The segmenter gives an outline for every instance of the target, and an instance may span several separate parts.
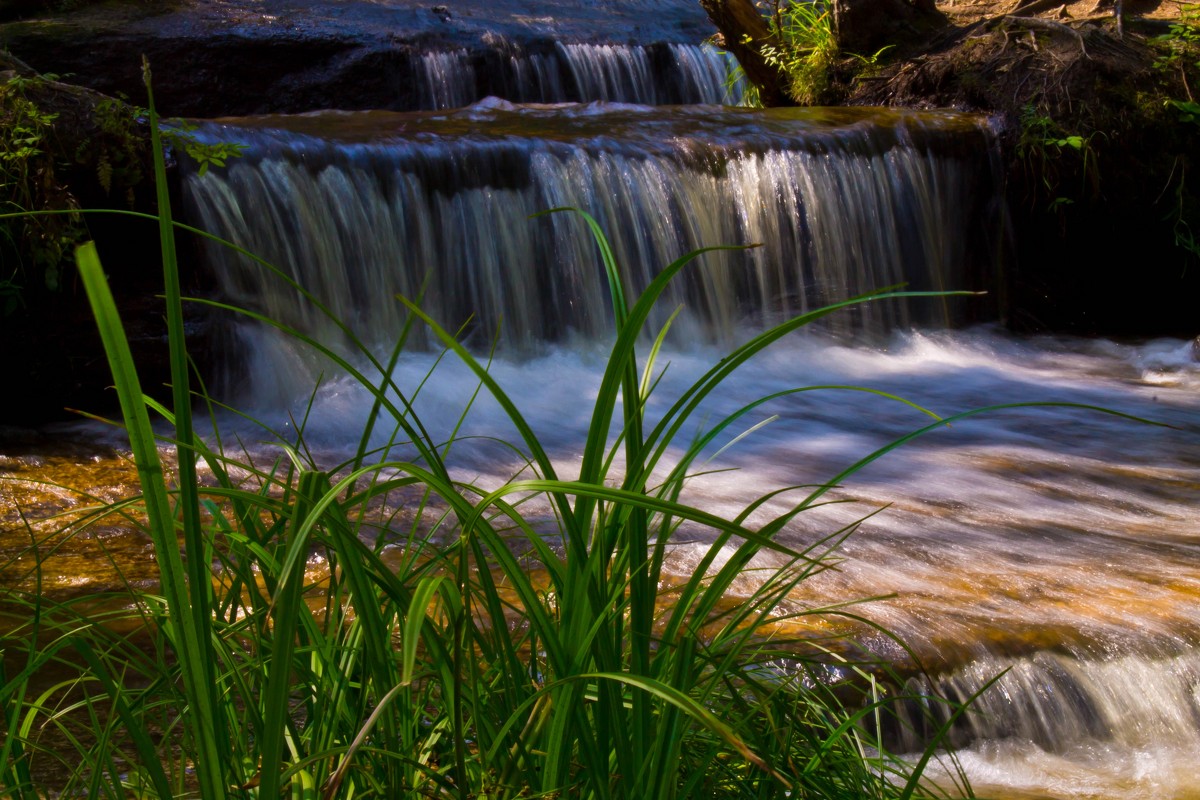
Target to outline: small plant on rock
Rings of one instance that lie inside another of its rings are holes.
[[[770,26],[781,45],[764,45],[761,51],[767,62],[781,68],[790,78],[789,92],[795,101],[802,105],[818,105],[827,97],[830,85],[830,73],[839,52],[833,26],[831,9],[820,3],[797,2],[793,0],[784,6],[777,2],[769,19]]]
[[[1200,126],[1200,106],[1192,92],[1189,73],[1193,79],[1200,71],[1200,3],[1182,3],[1179,7],[1181,17],[1171,25],[1168,33],[1154,38],[1152,42],[1163,50],[1154,63],[1155,68],[1166,74],[1177,74],[1186,99],[1171,96],[1165,102],[1166,107],[1177,114],[1177,121],[1182,126]],[[1195,158],[1181,153],[1175,160],[1164,194],[1169,191],[1172,201],[1165,219],[1171,223],[1175,244],[1193,257],[1200,258],[1200,242],[1191,223],[1197,219],[1197,198],[1186,187],[1187,170]]]
[[[1038,176],[1049,200],[1047,211],[1053,211],[1075,203],[1076,199],[1069,194],[1060,193],[1064,171],[1074,171],[1073,159],[1079,159],[1078,172],[1081,179],[1081,196],[1090,189],[1092,193],[1098,191],[1100,175],[1097,163],[1097,153],[1092,141],[1102,132],[1094,131],[1086,135],[1064,131],[1060,125],[1047,114],[1031,105],[1023,109],[1020,120],[1021,132],[1017,145],[1017,152],[1024,166]]]
[[[16,76],[0,83],[0,213],[48,209],[72,210],[79,207],[70,191],[56,178],[54,161],[47,150],[47,140],[56,118],[28,97],[29,91],[49,78]],[[4,303],[1,309],[6,317],[18,307],[21,289],[40,284],[52,292],[59,288],[60,266],[71,254],[74,246],[82,237],[83,228],[79,218],[72,214],[0,220],[0,250],[5,256],[5,263],[15,265],[8,274],[2,275]]]

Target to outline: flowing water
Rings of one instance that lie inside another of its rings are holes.
[[[989,289],[998,226],[976,222],[996,218],[988,129],[982,120],[962,116],[839,109],[764,112],[706,107],[663,109],[602,104],[528,108],[493,100],[447,114],[337,113],[245,119],[203,128],[202,136],[245,144],[249,150],[226,173],[187,180],[186,203],[196,220],[288,271],[289,276],[322,298],[338,318],[359,320],[377,337],[399,329],[404,312],[392,295],[424,293],[423,307],[451,329],[470,322],[483,341],[497,333],[509,345],[527,348],[571,336],[594,339],[609,326],[608,295],[594,244],[578,218],[528,219],[548,209],[573,206],[593,214],[608,237],[631,285],[640,290],[658,270],[691,249],[720,244],[755,244],[751,249],[705,255],[664,301],[663,308],[687,305],[690,337],[726,336],[741,322],[801,312],[900,282],[915,290]],[[327,339],[336,333],[318,312],[289,292],[262,292],[260,272],[227,248],[212,247],[223,293]],[[987,303],[900,303],[868,306],[834,325],[881,330],[958,316]]]
[[[654,105],[677,104],[738,104],[743,96],[740,81],[730,77],[730,63],[726,55],[712,47],[673,43],[648,46],[617,44],[555,43],[552,49],[542,51],[514,50],[510,47],[477,52],[465,48],[417,52],[410,55],[409,73],[415,89],[410,107],[421,109],[454,109],[491,96],[522,103],[553,103],[603,101]]]
[[[911,676],[909,688],[966,699],[995,678],[952,734],[980,794],[1055,798],[1200,797],[1193,784],[1200,743],[1200,513],[1200,368],[1190,343],[1010,337],[997,327],[945,327],[996,314],[992,298],[944,297],[885,301],[844,312],[819,328],[779,343],[733,376],[703,409],[715,421],[761,396],[808,385],[827,389],[783,395],[757,409],[713,446],[711,472],[690,482],[686,500],[731,516],[773,487],[819,484],[931,420],[911,406],[848,385],[892,393],[944,416],[982,407],[1042,401],[1053,405],[999,408],[936,428],[842,480],[829,504],[800,515],[782,539],[799,548],[860,522],[841,550],[840,567],[807,580],[787,601],[795,611],[871,597],[853,612],[898,634],[910,649],[847,617],[814,617],[813,625],[844,629]],[[494,100],[447,112],[325,114],[217,121],[201,134],[249,146],[227,171],[185,179],[188,219],[265,257],[314,294],[370,346],[385,350],[404,324],[396,294],[424,295],[423,308],[482,352],[499,343],[491,372],[510,393],[565,476],[576,469],[611,324],[596,246],[575,214],[528,219],[549,207],[576,206],[596,216],[634,288],[686,250],[719,243],[763,245],[701,257],[663,304],[684,309],[660,359],[664,369],[647,412],[654,417],[737,341],[767,322],[897,282],[926,289],[1004,290],[998,259],[1005,241],[987,121],[956,115],[845,110],[762,112],[714,107],[662,109],[628,105],[517,106]],[[249,322],[229,321],[227,395],[284,437],[301,417],[315,457],[335,464],[356,444],[373,397],[307,349]],[[132,491],[136,477],[113,434],[76,426],[58,438],[88,441],[57,451],[43,440],[9,444],[0,460],[5,515],[0,564],[6,583],[28,582],[39,517]],[[416,410],[436,441],[458,428],[454,476],[487,486],[509,479],[521,466],[497,440],[517,438],[497,404],[480,398],[466,369],[418,344],[395,367],[398,386],[417,387]],[[60,547],[42,544],[47,594],[73,596],[154,580],[152,553],[127,526],[114,521]],[[206,251],[223,299],[261,311],[339,349],[349,337],[288,284],[246,259],[211,247]],[[682,529],[671,551],[670,570],[688,575],[706,545],[705,531]],[[224,420],[253,451],[267,435],[241,421]],[[1158,424],[1064,404],[1097,406]],[[750,522],[786,507],[782,496]]]
[[[896,393],[945,415],[987,404],[1040,400],[1100,405],[1177,426],[1163,429],[1076,408],[1026,408],[989,412],[928,434],[865,468],[833,496],[852,502],[806,513],[787,531],[784,542],[802,547],[879,508],[843,546],[840,569],[808,580],[789,601],[795,610],[884,595],[852,610],[897,632],[931,676],[913,680],[914,689],[931,682],[950,697],[965,698],[1003,673],[954,734],[963,762],[983,796],[1085,798],[1194,797],[1195,755],[1200,744],[1200,573],[1200,537],[1194,500],[1200,487],[1200,370],[1187,343],[1170,340],[1135,345],[1072,339],[1016,340],[995,329],[938,333],[897,333],[875,346],[844,344],[816,335],[781,343],[736,376],[709,405],[712,420],[764,394],[798,386],[856,384]],[[832,389],[780,398],[745,420],[743,428],[771,421],[718,456],[711,469],[736,469],[693,481],[688,499],[731,515],[768,488],[825,481],[858,459],[928,421],[912,408],[872,395]],[[133,491],[136,476],[123,451],[100,442],[60,455],[15,453],[4,458],[5,581],[27,580],[32,558],[11,508],[32,516],[85,502],[83,498],[35,481],[52,481],[112,499]],[[529,418],[565,476],[577,469],[589,398],[599,384],[603,355],[599,347],[551,347],[538,355],[499,359],[492,371]],[[61,599],[153,582],[154,565],[147,541],[117,522],[101,525],[56,552],[43,552],[47,593]],[[328,378],[311,403],[306,435],[309,446],[326,464],[341,460],[357,438],[372,398],[346,378]],[[412,387],[433,369],[416,408],[435,438],[449,434],[475,388],[464,368],[419,352],[402,359],[396,380]],[[503,448],[464,441],[452,459],[456,478],[483,484],[502,482],[519,468]],[[662,358],[670,365],[654,396],[652,415],[721,354],[721,347],[675,347]],[[246,408],[282,432],[310,406],[307,394],[280,408],[275,391],[257,383],[247,388]],[[497,406],[478,400],[459,435],[516,438]],[[831,617],[820,624],[845,629],[907,671],[913,658],[887,639]],[[687,575],[707,541],[702,531],[685,531],[671,555],[672,570]],[[241,430],[252,448],[265,434]],[[71,431],[95,441],[97,430]],[[283,349],[274,358],[299,357]]]

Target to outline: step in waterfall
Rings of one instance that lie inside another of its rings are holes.
[[[574,337],[602,338],[611,326],[610,302],[598,250],[580,217],[565,213],[536,216],[551,209],[576,208],[593,216],[610,242],[627,284],[636,294],[664,267],[687,252],[718,245],[742,248],[705,254],[675,282],[661,305],[664,315],[683,307],[682,336],[713,342],[740,328],[897,285],[916,291],[991,290],[996,286],[995,248],[1000,239],[991,132],[984,120],[958,115],[851,110],[765,111],[712,107],[665,109],[607,103],[528,108],[492,100],[446,113],[353,112],[245,119],[204,126],[201,136],[246,145],[227,170],[188,175],[184,183],[187,212],[203,227],[262,257],[321,299],[337,318],[384,344],[406,315],[395,295],[421,296],[424,309],[447,329],[467,327],[479,347],[498,336],[505,346],[523,348]],[[337,337],[335,326],[287,285],[266,279],[258,266],[224,247],[208,247],[208,257],[224,296],[310,333]],[[839,318],[834,328],[881,331],[922,322],[960,320],[979,304],[940,298],[870,304]]]
[[[465,49],[415,50],[409,56],[405,106],[414,109],[447,109],[463,107],[490,96],[522,103],[555,103],[605,101],[647,105],[720,104],[739,105],[744,92],[731,57],[711,46],[670,43],[652,45],[569,43],[555,42],[553,46],[536,50],[512,45],[481,51]]]

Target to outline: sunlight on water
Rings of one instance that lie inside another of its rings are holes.
[[[1186,342],[1165,340],[1136,345],[1075,339],[1013,339],[995,331],[894,335],[884,348],[849,346],[811,336],[780,344],[729,382],[706,408],[711,422],[765,393],[809,385],[863,385],[894,393],[945,416],[987,404],[1044,401],[1097,405],[1176,426],[1156,427],[1073,407],[996,410],[932,432],[848,478],[830,497],[851,502],[804,513],[784,536],[794,546],[809,544],[885,505],[845,542],[839,568],[805,582],[788,603],[796,611],[862,597],[896,595],[852,610],[897,632],[921,660],[933,684],[951,697],[967,697],[1000,672],[1008,671],[955,731],[964,764],[984,796],[1062,798],[1193,797],[1194,752],[1200,745],[1200,577],[1196,572],[1200,535],[1195,501],[1200,484],[1200,370]],[[771,486],[821,483],[895,438],[922,426],[929,419],[913,408],[875,395],[832,389],[785,396],[748,416],[712,449],[761,422],[771,420],[715,457],[709,468],[725,470],[693,481],[690,500],[728,515]],[[601,345],[551,349],[531,359],[497,359],[490,370],[530,420],[565,477],[573,475],[604,357]],[[471,404],[450,460],[457,479],[494,486],[521,470],[510,451],[494,440],[515,438],[495,403],[472,398],[475,385],[455,361],[417,352],[400,360],[397,384],[415,388],[432,369],[433,376],[416,396],[416,408],[436,440],[448,435]],[[372,399],[352,382],[331,374],[314,394],[282,398],[269,373],[257,373],[243,403],[284,436],[303,417],[309,444],[318,459],[332,464],[348,456]],[[98,445],[93,457],[70,469],[54,458],[5,455],[5,506],[22,509],[29,519],[76,502],[44,481],[85,487],[108,498],[131,490],[134,475],[121,456]],[[82,568],[97,536],[132,575],[152,575],[139,535],[100,527],[90,538],[70,543],[45,560],[58,592],[95,591],[113,586],[111,574]],[[652,418],[720,356],[717,347],[670,351],[651,405]],[[833,616],[811,621],[820,630],[846,630],[908,670],[909,655],[850,620]],[[670,569],[683,576],[693,569],[706,532],[686,528],[679,535]],[[11,513],[5,520],[6,574],[13,575],[28,539]],[[267,455],[267,431],[226,419],[226,431]],[[270,337],[252,336],[282,372],[288,363]],[[75,429],[77,439],[97,432]]]

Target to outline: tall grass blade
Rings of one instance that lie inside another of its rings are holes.
[[[11,689],[12,701],[0,697],[0,726],[5,730],[5,742],[0,748],[0,786],[6,787],[13,797],[23,800],[38,798],[29,767],[28,755],[18,734],[20,719],[19,710],[24,706],[27,689],[27,679],[9,681],[5,664],[8,653],[0,650],[0,686]],[[36,642],[36,636],[29,639]]]
[[[272,625],[272,647],[269,656],[268,678],[263,703],[263,720],[261,754],[260,791],[264,797],[276,797],[281,791],[282,757],[285,735],[292,724],[290,703],[292,695],[293,657],[301,616],[308,613],[303,601],[303,578],[305,561],[302,557],[285,561],[271,604]],[[307,552],[308,535],[311,530],[309,514],[323,493],[320,472],[305,471],[300,474],[290,511],[293,515],[287,541],[289,552]]]
[[[199,497],[197,493],[196,454],[190,449],[194,439],[191,408],[192,398],[189,385],[190,371],[182,309],[180,281],[162,139],[153,94],[149,63],[143,57],[143,78],[147,93],[147,105],[152,147],[168,333],[168,343],[174,414],[178,480],[185,552],[190,556],[188,561],[190,608],[200,642],[207,644],[211,635],[210,624],[211,586],[209,562],[200,557],[207,549],[200,523]],[[213,663],[211,657],[187,668],[204,671],[205,686],[214,686]],[[208,701],[215,707],[214,697]]]
[[[99,680],[115,709],[126,731],[132,737],[137,752],[142,762],[140,766],[143,773],[148,774],[152,785],[160,798],[169,798],[173,794],[170,784],[160,761],[160,755],[149,735],[127,702],[124,692],[117,686],[109,672],[88,641],[81,637],[75,637],[72,642],[74,648],[87,662],[92,676]],[[102,777],[96,773],[92,778],[97,781]],[[115,778],[117,773],[114,768],[111,777]]]
[[[218,743],[216,714],[210,668],[204,665],[211,657],[207,639],[208,625],[198,625],[192,608],[187,576],[175,532],[175,519],[146,406],[142,401],[140,382],[118,312],[93,243],[88,242],[76,249],[76,263],[96,321],[114,379],[144,498],[150,533],[155,549],[163,595],[167,601],[168,621],[167,634],[176,648],[189,705],[191,722],[187,727],[197,751],[195,757],[197,777],[205,797],[225,797],[225,755]]]

